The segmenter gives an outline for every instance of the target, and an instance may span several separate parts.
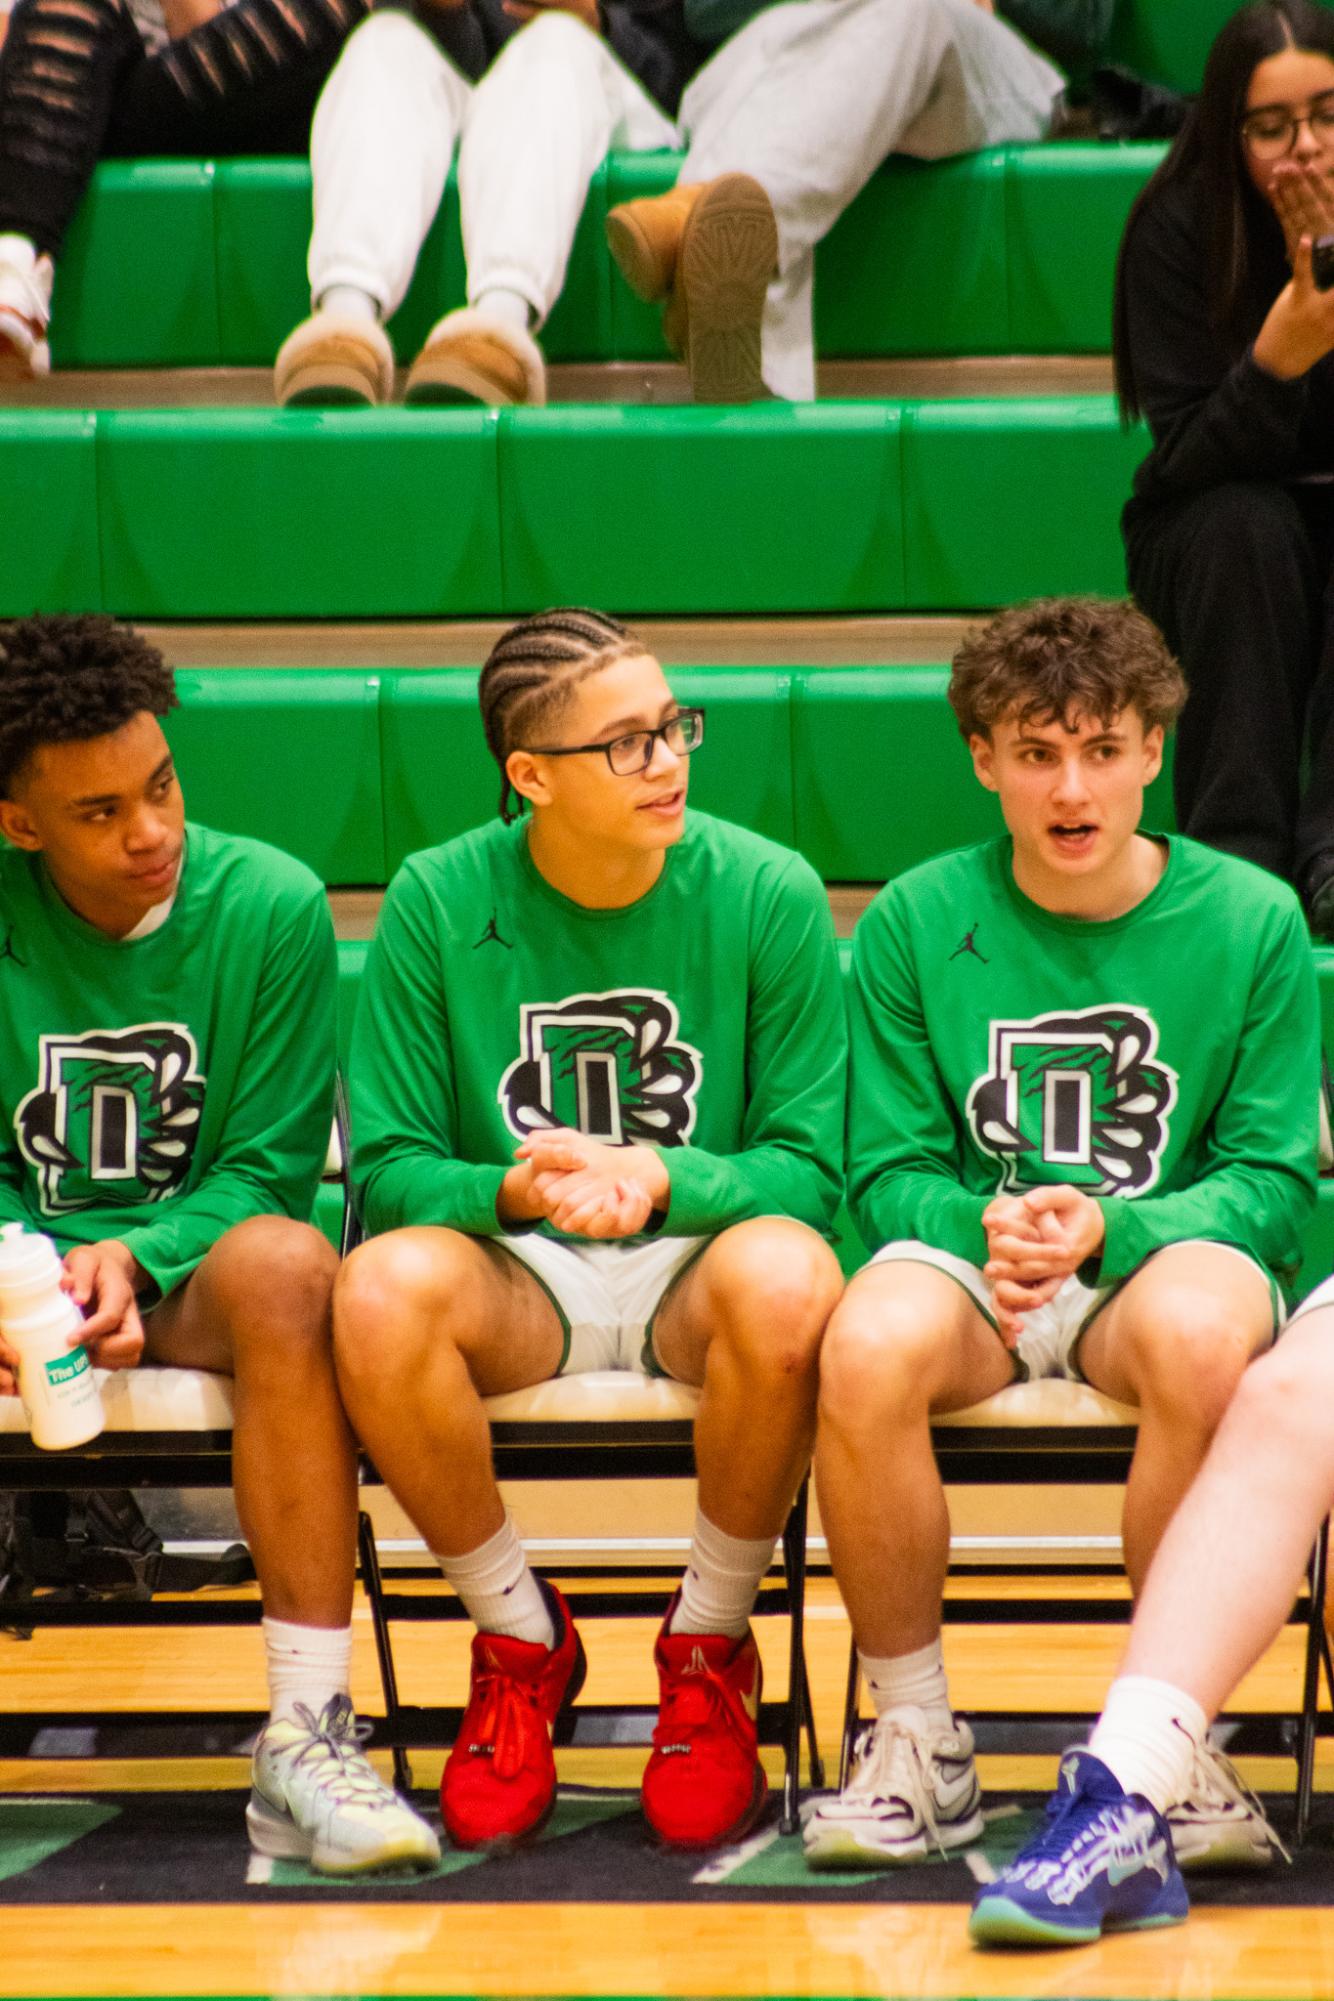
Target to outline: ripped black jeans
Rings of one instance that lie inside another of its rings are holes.
[[[58,258],[66,231],[100,157],[306,154],[314,104],[347,34],[366,13],[366,0],[240,0],[155,54],[148,53],[124,0],[18,0],[0,56],[0,232],[27,235],[40,251]]]

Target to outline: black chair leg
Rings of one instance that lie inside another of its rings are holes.
[[[1321,1526],[1310,1561],[1308,1624],[1302,1711],[1299,1735],[1295,1838],[1298,1847],[1304,1842],[1309,1823],[1313,1794],[1319,1681],[1324,1643],[1324,1607],[1328,1544],[1328,1521]]]
[[[853,1750],[858,1730],[858,1699],[860,1672],[855,1636],[850,1642],[848,1670],[845,1697],[839,1776],[840,1793],[846,1786],[850,1776]]]
[[[785,1728],[785,1764],[781,1832],[788,1836],[799,1828],[798,1804],[802,1724],[810,1721],[812,1746],[814,1733],[804,1647],[804,1605],[808,1503],[808,1479],[803,1479],[783,1532],[784,1562],[788,1597],[790,1638],[787,1712]]]
[[[807,1737],[810,1781],[812,1788],[818,1790],[825,1786],[825,1772],[823,1760],[819,1748],[810,1681],[806,1662],[803,1653],[802,1668],[802,1698],[803,1718]]]
[[[358,1545],[362,1577],[371,1613],[388,1728],[392,1741],[392,1762],[395,1786],[403,1793],[411,1791],[412,1775],[407,1753],[399,1739],[401,1713],[388,1619],[384,1611],[382,1579],[371,1519],[363,1509],[358,1516]]]

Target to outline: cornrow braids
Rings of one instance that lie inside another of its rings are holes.
[[[522,808],[511,808],[510,797],[514,790],[506,772],[507,758],[526,732],[538,724],[554,722],[578,683],[614,661],[644,652],[644,644],[628,627],[606,614],[583,607],[555,607],[521,620],[502,633],[482,668],[478,691],[486,742],[501,771],[500,817],[508,825]]]

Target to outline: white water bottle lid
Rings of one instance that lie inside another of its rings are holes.
[[[27,1231],[22,1223],[14,1222],[0,1228],[0,1319],[23,1308],[44,1291],[60,1288],[61,1261],[51,1239],[39,1233]]]

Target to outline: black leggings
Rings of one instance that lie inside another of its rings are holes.
[[[1334,866],[1334,487],[1235,482],[1151,509],[1132,501],[1125,520],[1129,580],[1136,600],[1160,627],[1183,667],[1191,691],[1177,731],[1174,783],[1178,823],[1186,834],[1288,877],[1304,889]]]
[[[151,155],[202,156],[307,152],[312,109],[348,31],[366,13],[366,0],[241,0],[155,54],[148,54],[124,0],[21,0],[12,15],[0,62],[0,231],[24,234],[42,251],[58,257],[66,231],[99,158]]]

